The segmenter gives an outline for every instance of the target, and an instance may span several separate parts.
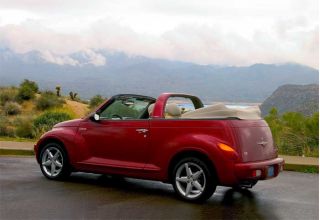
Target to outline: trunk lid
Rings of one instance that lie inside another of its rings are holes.
[[[277,156],[277,150],[274,144],[271,131],[268,125],[265,121],[261,119],[262,120],[232,120],[231,125],[235,132],[237,147],[238,152],[241,158],[242,162],[246,162],[261,161],[276,158]]]

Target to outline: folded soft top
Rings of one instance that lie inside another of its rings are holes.
[[[225,105],[221,103],[220,103],[218,104],[217,104],[202,108],[182,114],[181,118],[190,118],[194,119],[201,118],[231,118],[229,117],[235,118],[252,120],[255,119],[261,119],[261,112],[258,106],[252,106],[245,108],[229,108]]]

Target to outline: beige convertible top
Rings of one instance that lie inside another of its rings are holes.
[[[252,106],[245,108],[229,108],[225,105],[221,103],[217,104],[202,108],[194,110],[194,111],[187,112],[181,115],[181,118],[189,118],[193,119],[202,118],[226,118],[233,117],[241,119],[261,119],[261,112],[258,106]]]

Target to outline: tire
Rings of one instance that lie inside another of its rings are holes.
[[[216,182],[217,182],[214,174],[209,168],[209,167],[206,163],[199,159],[194,157],[189,157],[179,160],[174,167],[171,178],[172,178],[172,183],[175,191],[180,198],[186,201],[195,202],[203,202],[210,198],[215,191],[217,185]]]
[[[51,180],[59,180],[64,179],[70,175],[71,171],[69,164],[68,158],[66,152],[62,146],[60,144],[56,143],[49,143],[43,147],[40,154],[40,168],[42,172],[45,177]]]

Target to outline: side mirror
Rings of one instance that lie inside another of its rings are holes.
[[[100,115],[96,113],[93,115],[93,119],[96,121],[99,121],[100,119]]]

